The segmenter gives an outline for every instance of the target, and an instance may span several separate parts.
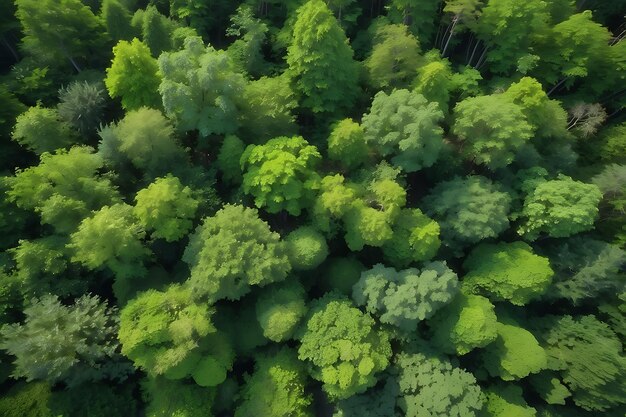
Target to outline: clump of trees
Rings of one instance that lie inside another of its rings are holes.
[[[626,413],[626,126],[625,1],[519,0],[17,0],[0,2],[0,415],[9,417],[140,416],[153,417],[515,417],[623,417]]]

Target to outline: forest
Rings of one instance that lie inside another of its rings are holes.
[[[626,405],[626,0],[0,0],[0,417],[625,417]]]

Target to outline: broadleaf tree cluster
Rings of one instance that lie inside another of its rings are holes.
[[[0,2],[0,416],[50,417],[624,417],[626,403],[626,1],[585,0],[8,0]]]

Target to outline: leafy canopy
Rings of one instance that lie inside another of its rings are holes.
[[[311,376],[323,383],[323,389],[333,399],[343,399],[364,391],[376,383],[376,374],[387,367],[391,353],[391,348],[387,334],[375,328],[375,322],[368,314],[364,314],[349,301],[342,298],[327,297],[318,301],[316,305],[311,311],[305,326],[298,352],[299,359],[308,362]]]
[[[456,274],[441,262],[433,262],[425,265],[421,270],[413,268],[400,271],[377,264],[373,268],[362,273],[360,279],[353,287],[352,299],[360,306],[364,306],[368,312],[379,317],[381,322],[394,325],[408,332],[415,331],[420,321],[431,317],[434,313],[452,300],[457,293],[459,284]]]
[[[377,154],[383,157],[389,157],[392,163],[407,172],[414,172],[431,166],[436,162],[443,143],[443,131],[439,124],[443,118],[443,114],[437,103],[429,102],[420,94],[406,90],[395,90],[388,95],[383,91],[376,93],[369,113],[363,116],[362,124],[365,135],[365,141]]]
[[[317,149],[300,136],[293,137],[279,137],[270,140],[263,145],[252,145],[248,146],[241,157],[241,167],[244,172],[243,179],[243,191],[255,197],[255,205],[260,208],[264,208],[272,214],[284,210],[297,217],[302,209],[309,206],[313,197],[313,190],[317,189],[318,175],[314,169],[322,158]]]
[[[207,297],[212,300],[227,299],[235,300],[250,292],[252,285],[262,286],[284,280],[291,269],[286,246],[277,233],[271,231],[267,223],[259,218],[257,210],[234,205],[226,205],[212,217],[205,218],[203,222],[190,237],[183,258],[192,272],[188,282],[195,297]]]
[[[550,285],[554,273],[548,259],[534,254],[531,247],[524,242],[502,243],[495,244],[482,244],[476,247],[469,255],[463,264],[464,268],[468,271],[463,280],[463,288],[471,293],[484,293],[494,301],[506,300],[515,305],[524,305],[542,295]]]

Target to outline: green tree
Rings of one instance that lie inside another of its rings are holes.
[[[215,390],[202,387],[192,383],[181,380],[172,381],[161,377],[152,378],[148,377],[141,382],[142,396],[147,405],[145,412],[147,417],[212,417],[213,415],[210,411],[215,402]]]
[[[534,322],[539,331],[539,336],[545,347],[548,357],[549,368],[560,371],[563,381],[572,394],[573,401],[577,406],[590,411],[601,412],[625,403],[624,393],[626,389],[626,359],[622,353],[622,344],[610,327],[592,315],[576,317],[566,315],[561,317],[549,316]]]
[[[194,303],[188,288],[178,285],[172,285],[164,291],[149,290],[140,294],[129,302],[121,311],[119,337],[122,347],[121,352],[134,362],[135,366],[144,370],[152,377],[163,376],[169,379],[180,379],[192,376],[198,385],[204,386],[202,375],[206,371],[205,367],[209,365],[210,376],[226,378],[226,370],[231,368],[233,354],[229,345],[217,331],[211,321],[214,309],[206,303]]]
[[[351,183],[346,183],[344,175],[338,174],[325,176],[320,180],[318,194],[311,211],[312,222],[318,229],[329,235],[333,235],[336,231],[337,226],[335,222],[339,220],[348,212],[358,199],[358,195],[360,191],[356,185]]]
[[[239,184],[243,181],[243,177],[240,164],[240,159],[244,152],[246,147],[243,141],[236,136],[232,135],[228,135],[224,139],[217,156],[216,164],[222,175],[222,178],[226,183],[235,185]]]
[[[430,44],[436,29],[435,23],[439,10],[441,4],[441,0],[391,0],[386,6],[390,20],[394,23],[401,23],[407,26],[414,35],[424,44]]]
[[[399,391],[398,385],[394,378],[389,377],[384,383],[384,385],[372,388],[362,394],[356,394],[345,400],[341,400],[336,403],[334,417],[360,417],[364,416],[371,417],[400,417],[401,415],[396,404]]]
[[[417,69],[421,63],[419,42],[408,30],[406,26],[401,24],[383,25],[378,27],[374,36],[372,51],[364,63],[369,75],[370,84],[377,89],[406,88],[417,75]]]
[[[65,148],[72,144],[75,140],[74,135],[69,124],[64,121],[57,110],[37,106],[30,108],[25,112],[18,116],[12,134],[12,139],[28,149],[40,155],[45,152],[52,152],[60,148]]]
[[[82,64],[106,49],[105,29],[101,21],[94,15],[92,11],[79,0],[16,0],[17,11],[16,15],[20,22],[25,36],[22,40],[22,46],[30,54],[53,64],[58,60],[68,60],[76,71],[80,73]]]
[[[33,382],[29,383],[19,382],[8,390],[0,399],[0,414],[7,417],[55,417],[48,405],[51,395],[51,388],[49,384],[45,382]]]
[[[119,41],[113,49],[113,59],[110,66],[106,71],[107,75],[104,81],[110,96],[114,98],[120,97],[123,108],[129,110],[138,109],[143,106],[161,108],[161,101],[158,90],[161,79],[156,60],[151,56],[148,47],[135,38],[130,42],[123,40]]]
[[[257,210],[233,205],[227,205],[211,217],[205,218],[203,222],[190,237],[183,259],[189,266],[191,273],[189,283],[195,295],[201,297],[206,296],[215,300],[224,298],[235,300],[248,293],[252,285],[262,286],[284,280],[291,268],[288,258],[287,249],[277,233],[271,231],[267,223],[259,218]]]
[[[535,47],[540,40],[548,34],[550,18],[548,8],[548,2],[541,0],[534,0],[523,2],[512,0],[490,0],[483,9],[476,28],[478,38],[485,44],[484,57],[489,64],[489,71],[501,74],[509,74],[513,71],[523,69],[524,60],[537,59]],[[480,58],[477,65],[481,63]]]
[[[252,375],[247,377],[245,384],[239,393],[241,404],[235,409],[234,417],[253,417],[261,415],[268,417],[280,417],[289,415],[295,417],[308,417],[313,416],[309,408],[311,401],[310,394],[305,393],[306,375],[301,362],[299,362],[295,353],[285,348],[274,354],[260,356],[256,358],[255,369]]]
[[[494,301],[506,300],[515,305],[524,305],[542,295],[550,285],[554,274],[548,259],[534,254],[531,247],[524,242],[502,243],[493,244],[484,243],[474,248],[462,265],[468,272],[463,279],[463,288],[471,293],[484,293]]]
[[[298,9],[297,16],[293,29],[293,41],[289,47],[286,60],[289,67],[288,71],[293,80],[295,91],[302,96],[301,105],[316,113],[334,114],[339,111],[350,108],[358,93],[358,65],[353,59],[353,52],[343,31],[327,5],[321,0],[310,0]]]
[[[563,175],[554,180],[541,182],[525,197],[521,214],[524,222],[519,228],[518,233],[528,239],[533,240],[544,233],[552,237],[568,237],[581,232],[591,230],[598,215],[598,206],[603,195],[596,185],[584,183]]]
[[[187,158],[185,151],[176,141],[174,135],[174,129],[168,119],[158,110],[142,107],[126,113],[125,117],[116,124],[102,128],[99,133],[101,140],[99,152],[115,169],[129,163],[149,177],[154,178],[178,170],[181,165],[185,165]]]
[[[384,92],[378,92],[375,96],[369,113],[363,116],[362,124],[365,134],[365,140],[372,150],[383,157],[391,157],[391,162],[407,172],[414,172],[432,166],[436,161],[443,144],[443,130],[439,125],[444,116],[437,103],[429,103],[422,95],[406,90],[394,90],[389,96]]]
[[[119,345],[116,337],[119,321],[114,309],[110,309],[96,296],[85,295],[77,299],[73,305],[68,306],[62,305],[57,296],[48,295],[38,299],[33,299],[30,305],[24,309],[25,322],[2,326],[0,333],[2,337],[0,347],[15,357],[13,374],[15,378],[25,377],[27,381],[43,380],[53,384],[60,381],[72,386],[104,379],[113,379],[124,380],[130,371],[129,367],[122,362],[118,352]]]
[[[425,215],[418,209],[414,209],[402,208],[393,225],[393,235],[391,239],[383,244],[382,248],[385,259],[396,267],[403,268],[414,262],[428,261],[436,255],[441,244],[439,237],[440,231],[440,227],[436,222]]]
[[[165,16],[160,13],[154,5],[149,5],[142,14],[141,27],[142,38],[146,45],[148,46],[153,57],[157,57],[163,52],[172,50],[172,39],[173,23]]]
[[[553,285],[548,289],[547,298],[564,298],[577,305],[594,298],[605,295],[614,294],[624,287],[623,277],[620,272],[626,263],[626,252],[617,246],[598,240],[581,237],[574,237],[562,243],[549,248],[550,259],[555,271]]]
[[[395,366],[398,370],[398,382],[400,393],[398,404],[404,412],[406,417],[419,417],[428,415],[435,417],[475,417],[480,410],[483,404],[482,394],[474,376],[448,361],[427,353],[418,353],[412,354],[404,353],[397,356]]]
[[[518,150],[531,138],[533,131],[531,125],[527,122],[521,107],[510,101],[507,96],[495,94],[491,95],[468,98],[458,103],[454,109],[454,123],[451,131],[461,140],[461,152],[467,159],[486,166],[492,170],[505,167],[513,161]]]
[[[239,130],[241,137],[246,139],[246,142],[261,144],[274,137],[297,134],[297,128],[293,111],[298,105],[296,95],[291,88],[289,79],[285,74],[275,77],[262,77],[257,80],[249,81],[244,87],[240,102],[240,123]]]
[[[449,111],[449,102],[451,93],[455,89],[454,76],[459,77],[459,74],[453,74],[448,61],[437,57],[431,52],[426,55],[430,62],[426,63],[418,68],[414,84],[414,91],[419,94],[423,95],[429,102],[435,102],[439,104],[439,108],[447,115]]]
[[[320,283],[325,290],[330,291],[337,291],[344,295],[350,296],[352,293],[352,287],[359,281],[361,274],[366,268],[360,261],[353,257],[347,257],[343,258],[330,258],[323,266],[321,274],[322,283]]]
[[[263,335],[267,338],[275,342],[280,342],[290,339],[307,310],[305,299],[305,289],[297,282],[287,282],[289,283],[269,286],[263,290],[259,296],[255,306],[257,319],[263,331]]]
[[[241,167],[244,172],[243,179],[243,190],[254,197],[256,207],[264,208],[271,213],[276,213],[284,209],[290,214],[296,216],[300,215],[302,209],[308,207],[312,202],[319,177],[315,169],[321,158],[317,149],[300,136],[293,137],[280,137],[272,139],[263,145],[251,145],[247,147],[241,158]]]
[[[159,87],[166,115],[175,122],[178,129],[182,131],[198,130],[203,138],[213,134],[223,134],[234,133],[238,126],[238,108],[237,101],[244,87],[244,77],[236,72],[226,52],[216,50],[210,45],[205,47],[200,37],[189,37],[185,39],[183,49],[176,52],[166,52],[159,56],[158,63],[163,79]]]
[[[349,301],[343,298],[335,299],[331,296],[318,301],[311,311],[305,326],[298,352],[299,360],[307,361],[311,375],[323,383],[323,389],[333,399],[345,399],[376,384],[376,374],[387,367],[392,352],[387,334],[375,328],[375,322],[368,314],[364,314]]]
[[[136,32],[131,23],[132,16],[124,3],[119,0],[102,0],[101,17],[104,22],[109,37],[116,43],[122,40],[130,41],[132,38],[136,36]]]
[[[115,273],[118,278],[132,278],[144,276],[146,272],[144,262],[151,253],[149,249],[143,246],[142,240],[145,236],[145,231],[134,216],[132,207],[123,203],[103,207],[91,216],[83,220],[76,231],[71,235],[68,247],[73,252],[72,261],[79,263],[90,269],[97,269],[103,267],[108,267]]]
[[[59,116],[79,132],[84,135],[88,135],[94,132],[101,122],[106,102],[103,86],[100,82],[94,83],[85,81],[83,82],[74,82],[59,91],[59,103],[57,108]]]
[[[493,376],[497,376],[506,381],[516,380],[538,372],[547,368],[548,362],[548,358],[546,352],[539,344],[536,338],[527,330],[517,325],[513,322],[506,321],[505,323],[497,323],[496,327],[498,336],[494,342],[486,346],[481,352],[482,357],[485,369]]]
[[[289,259],[294,270],[311,270],[316,268],[325,260],[328,255],[328,246],[324,237],[312,227],[308,226],[301,226],[290,233],[285,240],[289,253]]]
[[[178,240],[185,236],[190,230],[199,202],[195,197],[192,190],[188,187],[183,185],[177,177],[169,175],[157,179],[147,187],[137,192],[135,200],[134,214],[145,229],[152,232],[152,237],[164,239],[169,242]]]
[[[426,264],[421,270],[414,268],[398,271],[377,263],[373,268],[362,273],[360,279],[353,287],[352,297],[358,306],[364,306],[369,313],[378,316],[381,322],[394,325],[407,332],[415,332],[420,321],[431,317],[434,313],[452,300],[458,291],[459,283],[457,276],[446,264],[438,261]]]
[[[502,94],[520,107],[528,123],[532,126],[535,133],[540,139],[551,138],[560,138],[567,137],[568,117],[567,112],[563,109],[558,101],[549,99],[548,95],[544,92],[541,84],[533,78],[529,77],[524,77],[516,83],[514,83]]]
[[[522,394],[522,388],[517,385],[511,384],[497,384],[489,387],[485,392],[485,406],[483,411],[479,417],[536,417],[536,410],[527,404]]]
[[[441,309],[428,321],[433,333],[433,340],[437,346],[447,353],[459,355],[464,355],[477,348],[482,348],[488,345],[497,338],[497,318],[494,311],[494,306],[487,298],[477,295],[467,294],[460,292],[457,297]]]
[[[51,224],[60,233],[71,233],[83,219],[89,215],[91,211],[100,209],[104,205],[114,204],[119,201],[119,195],[108,177],[98,174],[104,165],[104,161],[89,147],[72,147],[69,151],[61,150],[53,154],[45,153],[41,155],[39,165],[16,171],[16,177],[9,179],[9,184],[11,188],[8,192],[8,196],[18,207],[37,212],[41,217],[42,224]]]
[[[365,141],[364,131],[361,125],[351,119],[343,119],[334,125],[328,139],[328,157],[349,169],[356,168],[368,160],[369,151]]]
[[[441,237],[444,244],[456,251],[464,247],[478,242],[483,239],[497,236],[509,226],[508,216],[511,198],[507,193],[500,191],[500,187],[482,176],[470,176],[466,178],[457,178],[437,184],[423,201],[423,206],[427,214],[436,220],[441,228]]]
[[[269,29],[266,23],[254,16],[253,8],[245,4],[238,7],[236,13],[231,16],[231,26],[226,30],[226,34],[230,36],[235,36],[238,38],[229,46],[227,51],[231,57],[235,62],[237,68],[242,72],[247,73],[253,77],[257,77],[265,73],[268,65],[264,58],[262,49],[266,41],[267,33]]]

